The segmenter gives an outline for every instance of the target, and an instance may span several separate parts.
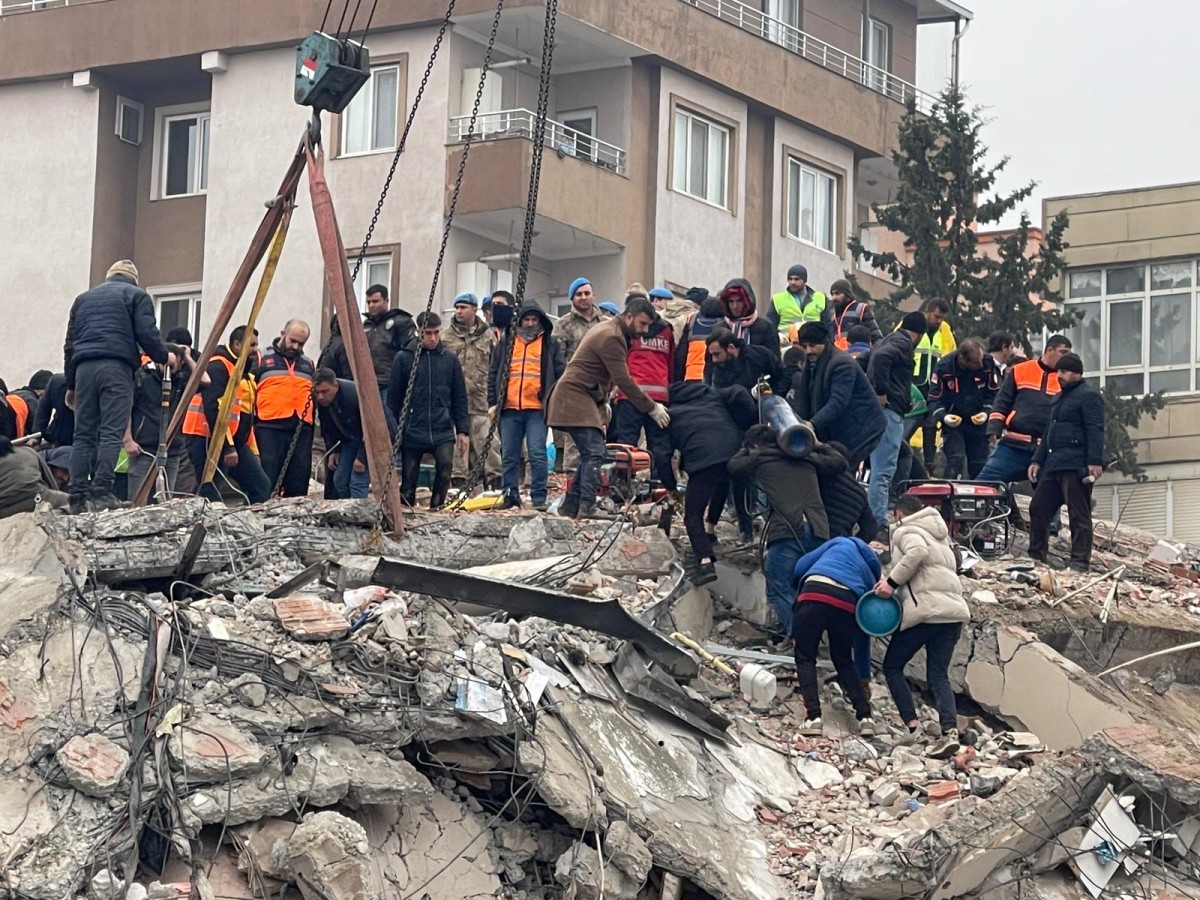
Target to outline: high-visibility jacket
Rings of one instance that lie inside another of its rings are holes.
[[[789,334],[792,325],[805,322],[821,322],[824,316],[826,304],[826,295],[818,290],[811,293],[809,302],[802,309],[796,296],[785,290],[772,295],[772,303],[779,320],[778,327],[779,334]]]
[[[293,360],[287,359],[277,345],[273,344],[262,356],[255,375],[257,385],[256,418],[261,427],[295,427],[299,419],[310,425],[314,422],[311,395],[315,372],[314,363],[307,357],[302,355]]]
[[[232,445],[240,428],[242,414],[250,415],[253,407],[254,386],[244,377],[235,392],[228,421],[226,443]],[[183,434],[204,437],[209,437],[211,433],[211,425],[205,410],[205,390],[200,390],[193,395],[186,412],[183,427]],[[210,365],[219,364],[224,368],[231,379],[235,368],[235,360],[219,352],[212,357]]]
[[[716,327],[724,327],[724,318],[704,316],[702,312],[698,312],[690,321],[687,327],[687,339],[682,381],[703,381],[707,357],[707,347],[706,340]]]
[[[519,411],[543,409],[543,405],[539,395],[542,387],[542,360],[545,335],[540,332],[534,340],[526,342],[518,336],[513,341],[503,409]]]
[[[1014,365],[1006,372],[989,417],[987,432],[991,435],[1001,435],[1004,441],[1018,447],[1031,448],[1036,446],[1049,423],[1054,400],[1061,391],[1057,373],[1043,364],[1040,359],[1030,359]]]
[[[931,339],[928,333],[923,334],[914,351],[914,371],[913,382],[922,392],[926,393],[934,370],[939,360],[956,349],[957,344],[952,331],[948,323],[943,321]]]
[[[17,391],[15,391],[6,395],[6,399],[14,414],[16,426],[16,438],[25,437],[28,432],[27,427],[30,420],[30,408],[28,400]]]

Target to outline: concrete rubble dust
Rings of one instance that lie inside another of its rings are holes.
[[[65,517],[41,511],[0,521],[0,885],[12,898],[76,898],[573,898],[583,900],[992,898],[1200,897],[1199,655],[1194,651],[1136,659],[1189,642],[1200,630],[1200,591],[1188,548],[1159,545],[1132,531],[1098,529],[1096,569],[1125,571],[1090,587],[1096,576],[1030,571],[1012,557],[976,563],[964,580],[974,613],[950,675],[960,699],[960,747],[933,758],[936,713],[921,706],[927,736],[889,727],[870,740],[858,738],[837,687],[828,687],[825,737],[798,737],[804,714],[791,664],[768,647],[769,612],[753,552],[726,554],[712,590],[681,583],[677,549],[658,529],[515,514],[432,515],[415,519],[400,542],[383,535],[373,501],[288,500],[236,511],[189,498],[145,509]],[[553,591],[546,617],[513,618],[485,603],[460,603],[390,584],[381,556]],[[754,662],[774,674],[774,692],[748,700],[734,678],[693,656],[688,676],[666,672],[661,646],[645,637],[621,640],[596,601],[615,601],[657,640],[680,633],[729,663]],[[877,722],[896,721],[882,678],[872,681]],[[592,626],[561,624],[568,604]]]

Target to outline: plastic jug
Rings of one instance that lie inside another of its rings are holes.
[[[771,672],[759,664],[747,663],[741,668],[739,676],[740,688],[745,699],[754,705],[763,706],[768,705],[777,695],[777,689],[776,676]]]

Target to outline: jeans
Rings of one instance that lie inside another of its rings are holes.
[[[646,447],[652,457],[653,477],[671,491],[677,489],[677,482],[672,463],[673,448],[668,431],[661,428],[650,418],[649,414],[640,412],[630,400],[622,400],[615,403],[611,428],[614,442],[637,446],[643,429],[646,436]]]
[[[339,465],[331,471],[338,498],[347,499],[364,499],[368,497],[370,484],[370,475],[368,471],[358,472],[354,471],[354,462],[363,450],[363,443],[359,441],[342,440],[340,451]]]
[[[269,492],[273,492],[283,476],[281,494],[285,497],[307,497],[312,466],[312,456],[314,429],[310,423],[302,427],[286,472],[281,471],[295,432],[295,425],[275,426],[264,426],[260,423],[256,428],[255,435],[260,451],[261,467],[270,485]]]
[[[433,455],[435,466],[435,473],[430,500],[430,509],[437,509],[444,505],[450,482],[455,448],[455,441],[450,441],[431,448],[402,448],[400,452],[401,484],[401,499],[410,507],[416,507],[416,491],[419,480],[422,460],[427,453]]]
[[[112,493],[115,479],[114,470],[133,407],[133,371],[128,363],[112,358],[80,361],[76,370],[74,444],[71,458],[69,494],[80,500]]]
[[[1029,555],[1036,559],[1045,559],[1052,523],[1057,521],[1059,508],[1065,503],[1067,507],[1071,541],[1071,562],[1089,566],[1093,543],[1092,509],[1091,505],[1092,485],[1083,483],[1078,470],[1040,472],[1029,510],[1030,522]]]
[[[1028,449],[1014,446],[1002,441],[996,446],[987,462],[979,473],[976,480],[1002,482],[1006,483],[1026,480],[1028,467],[1032,461],[1034,449],[1031,445]]]
[[[788,538],[774,541],[766,547],[763,560],[763,571],[766,581],[767,598],[776,615],[784,635],[791,636],[792,608],[795,603],[797,592],[795,586],[794,571],[796,562],[805,554],[822,542],[814,536],[810,525],[806,522],[803,527],[802,539]]]
[[[968,479],[975,480],[983,469],[988,459],[988,442],[985,425],[963,424],[955,428],[943,427],[943,449],[946,460],[945,479],[956,480],[961,478],[964,459],[966,460]]]
[[[949,666],[962,629],[961,623],[923,623],[893,634],[883,662],[883,671],[891,694],[903,721],[907,724],[918,718],[911,691],[904,673],[905,667],[921,648],[926,649],[926,679],[935,704],[943,732],[957,727],[956,701],[948,677]]]
[[[827,603],[816,601],[795,602],[792,616],[795,660],[799,685],[804,701],[808,720],[821,717],[819,682],[816,669],[816,661],[822,636],[828,632],[829,653],[837,674],[838,681],[860,720],[871,716],[871,708],[852,658],[852,648],[860,632],[853,614]]]
[[[136,493],[153,466],[156,458],[156,453],[143,448],[142,452],[131,458],[128,470],[128,481],[130,494]],[[168,454],[164,462],[164,468],[166,472],[166,484],[168,493],[175,493],[180,464],[180,456]],[[160,502],[166,500],[166,497],[157,497]],[[156,487],[151,492],[151,497],[155,496]]]
[[[891,482],[896,470],[904,429],[904,419],[897,413],[886,408],[882,411],[885,419],[885,429],[879,443],[870,455],[870,474],[868,492],[868,498],[871,509],[877,521],[882,525],[887,523],[888,501]]]
[[[728,476],[725,464],[718,464],[689,474],[687,488],[684,499],[684,524],[696,562],[714,559],[713,540],[704,526],[707,511],[707,521],[714,527],[719,520],[728,490]]]
[[[519,477],[521,465],[522,446],[526,446],[531,474],[531,500],[536,505],[546,503],[548,488],[548,461],[546,451],[547,429],[542,409],[530,410],[507,410],[501,413],[499,426],[502,463],[501,489],[506,495],[519,499]]]
[[[599,481],[599,470],[604,460],[606,450],[604,432],[601,428],[589,427],[566,427],[565,431],[570,437],[578,449],[580,460],[578,468],[567,493],[567,498],[580,505],[594,504]]]
[[[199,485],[199,495],[218,502],[222,497],[216,485],[217,473],[234,481],[249,503],[254,504],[265,502],[269,497],[273,486],[255,454],[244,443],[236,446],[239,462],[231,468],[220,459],[212,482]],[[193,467],[197,473],[197,481],[203,478],[209,438],[200,436],[186,435],[186,447]]]

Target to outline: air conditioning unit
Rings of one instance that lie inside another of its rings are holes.
[[[143,136],[143,130],[144,108],[142,104],[118,95],[115,133],[120,140],[136,146],[141,144]]]

